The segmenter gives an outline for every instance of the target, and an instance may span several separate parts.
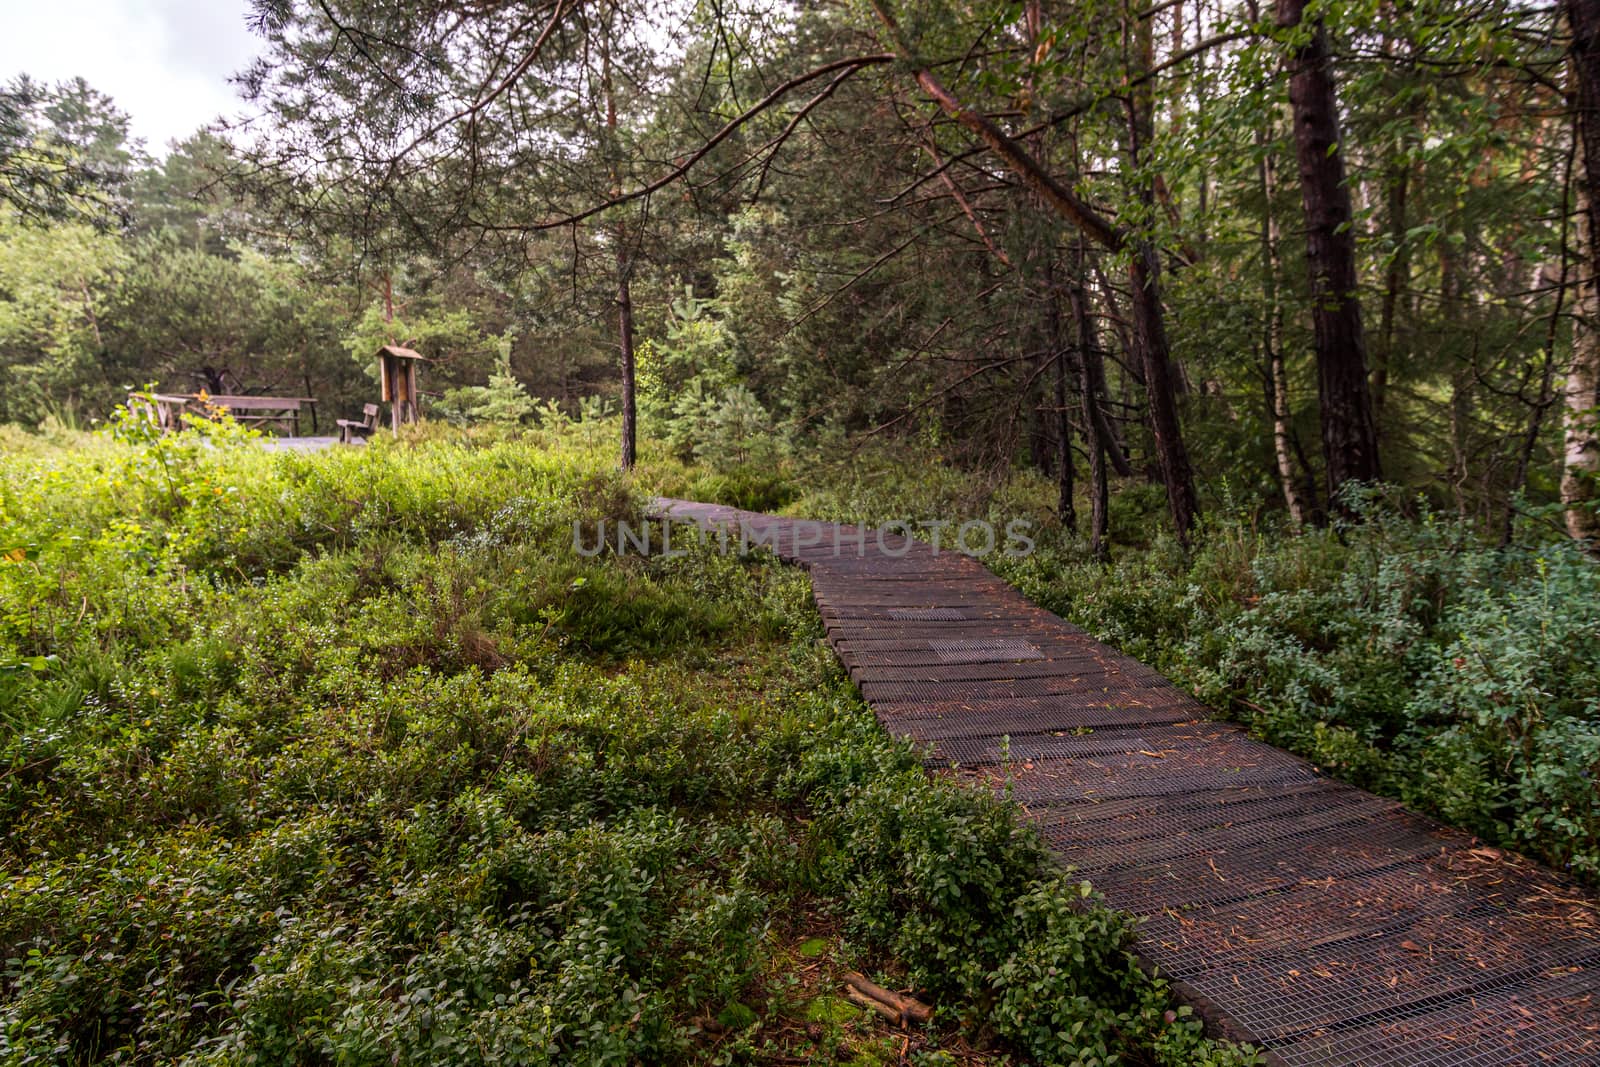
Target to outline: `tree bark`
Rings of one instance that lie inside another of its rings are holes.
[[[1272,141],[1266,130],[1257,130],[1257,143],[1262,152],[1258,173],[1263,202],[1262,248],[1265,307],[1262,337],[1263,358],[1272,428],[1276,472],[1292,527],[1298,533],[1306,522],[1306,511],[1296,484],[1289,428],[1291,411],[1282,345],[1282,309],[1277,280],[1281,269],[1279,253],[1280,235],[1273,204],[1276,181],[1274,158],[1267,147]]]
[[[636,403],[636,370],[634,326],[630,279],[631,270],[626,222],[619,221],[612,232],[616,244],[617,308],[621,379],[621,423],[620,466],[624,471],[633,469],[637,458]],[[602,41],[602,79],[605,98],[607,138],[611,162],[612,196],[621,196],[620,146],[617,141],[618,120],[612,74],[609,42],[608,38]]]
[[[1600,0],[1564,0],[1563,8],[1571,32],[1570,61],[1573,86],[1575,136],[1582,167],[1578,182],[1578,263],[1572,360],[1566,381],[1564,455],[1561,494],[1569,534],[1595,552],[1600,552],[1600,325],[1594,318],[1600,311],[1600,175]]]
[[[632,470],[637,458],[637,432],[635,335],[630,280],[631,266],[627,251],[627,230],[625,225],[619,224],[614,232],[618,243],[617,269],[618,277],[617,299],[620,357],[622,380],[621,405],[621,438],[620,463],[622,470]]]
[[[1304,36],[1291,55],[1289,92],[1305,220],[1321,413],[1322,438],[1330,501],[1346,481],[1376,481],[1381,475],[1369,385],[1366,349],[1358,296],[1352,205],[1340,146],[1337,101],[1328,34],[1320,18],[1302,29],[1306,0],[1276,0],[1279,26],[1302,30]]]
[[[1176,398],[1177,386],[1160,294],[1160,262],[1153,244],[1142,238],[1134,238],[1128,269],[1131,314],[1135,343],[1144,371],[1146,394],[1158,463],[1179,542],[1186,543],[1198,510],[1192,471],[1180,429]],[[1125,146],[1130,173],[1138,176],[1154,135],[1154,107],[1153,84],[1146,79],[1130,91],[1126,99],[1127,129]],[[1146,72],[1154,67],[1151,18],[1134,18],[1133,26],[1140,65]],[[1140,178],[1137,194],[1147,212],[1153,212],[1157,197],[1154,178]]]
[[[1407,109],[1392,148],[1393,156],[1386,165],[1383,182],[1384,213],[1390,248],[1379,312],[1378,334],[1372,353],[1370,383],[1374,424],[1381,446],[1383,433],[1383,413],[1388,393],[1390,377],[1402,352],[1397,340],[1397,321],[1402,310],[1409,311],[1411,274],[1409,201],[1412,189],[1413,153],[1422,123],[1422,109],[1415,102]],[[1384,31],[1382,50],[1386,60],[1398,70],[1402,78],[1415,78],[1415,45]]]
[[[1043,313],[1041,347],[1043,358],[1052,364],[1050,389],[1052,417],[1046,423],[1046,442],[1051,451],[1046,464],[1037,464],[1055,475],[1058,487],[1058,516],[1065,530],[1076,532],[1075,481],[1071,441],[1071,424],[1068,414],[1068,378],[1067,363],[1070,347],[1066,339],[1061,310],[1062,291],[1057,276],[1055,235],[1047,230],[1042,243],[1027,259],[1030,264],[1036,263],[1040,305]]]
[[[1106,459],[1109,450],[1116,445],[1102,433],[1103,412],[1099,411],[1100,386],[1094,378],[1090,364],[1098,345],[1081,265],[1068,293],[1075,325],[1076,368],[1079,380],[1079,397],[1089,469],[1090,521],[1091,552],[1097,557],[1105,556],[1109,531],[1108,490]]]
[[[1176,402],[1174,375],[1159,294],[1159,264],[1154,250],[1148,243],[1142,242],[1128,265],[1136,348],[1142,357],[1146,393],[1159,466],[1166,491],[1170,511],[1179,541],[1186,544],[1198,511],[1192,471],[1181,432]]]
[[[1406,236],[1409,227],[1408,206],[1410,179],[1410,164],[1408,156],[1392,166],[1385,191],[1390,242],[1393,246],[1385,273],[1384,289],[1380,310],[1379,334],[1371,372],[1371,388],[1374,425],[1379,424],[1387,395],[1389,379],[1396,355],[1396,324],[1403,293],[1410,283],[1410,253]]]
[[[1058,294],[1052,284],[1049,299],[1049,327],[1054,365],[1054,401],[1057,456],[1056,460],[1059,495],[1058,514],[1063,525],[1069,532],[1077,531],[1077,516],[1075,502],[1075,476],[1071,438],[1071,423],[1068,413],[1068,346],[1064,342]]]

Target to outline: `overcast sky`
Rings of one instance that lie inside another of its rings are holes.
[[[227,78],[254,57],[257,43],[245,26],[249,0],[0,0],[0,81],[24,72],[49,83],[80,75],[130,114],[133,135],[144,138],[152,154],[164,156],[168,140],[184,138],[219,114],[235,114],[242,106]]]

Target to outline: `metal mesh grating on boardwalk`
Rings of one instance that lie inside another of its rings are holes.
[[[959,664],[1010,661],[1041,660],[1045,658],[1039,648],[1027,641],[1000,639],[934,639],[928,643],[943,664]]]
[[[1547,1067],[1552,1064],[1600,1064],[1600,974],[1593,965],[1561,973],[1513,978],[1474,993],[1470,998],[1449,997],[1377,1014],[1357,1022],[1273,1044],[1275,1053],[1287,1067],[1341,1067],[1352,1064],[1383,1064],[1392,1067],[1431,1067],[1442,1063],[1458,1067]]]
[[[1456,961],[1435,959],[1424,962],[1395,961],[1391,952],[1375,944],[1353,951],[1271,971],[1245,968],[1185,980],[1199,992],[1230,996],[1243,1002],[1235,1016],[1256,1035],[1275,1044],[1300,1044],[1309,1051],[1338,1043],[1333,1035],[1342,1032],[1347,1040],[1376,1023],[1393,1022],[1463,1004],[1474,1009],[1478,1000],[1527,994],[1527,988],[1551,977],[1584,975],[1580,988],[1597,991],[1593,960],[1550,966],[1478,970]],[[1471,1013],[1455,1012],[1456,1026],[1472,1029]]]
[[[1227,1033],[1255,1041],[1287,1067],[1600,1064],[1600,912],[1593,897],[1561,875],[1406,811],[1398,804],[1323,778],[1311,764],[1253,740],[1159,676],[1019,597],[976,563],[896,540],[887,555],[790,546],[797,525],[735,511],[666,501],[680,517],[713,516],[784,537],[778,552],[809,567],[826,632],[887,731],[919,741],[930,768],[1012,796],[1061,861],[1083,871],[1110,904],[1143,917],[1138,952]]]
[[[920,620],[955,621],[973,618],[959,608],[939,607],[913,608],[890,608],[885,613],[890,619],[907,621]]]
[[[891,733],[929,741],[994,738],[1024,734],[1182,723],[1211,717],[1208,709],[1191,699],[1153,688],[1135,698],[1123,693],[1112,697],[1103,693],[1059,694],[1042,698],[999,700],[983,699],[906,702],[879,702],[876,707],[880,720]]]
[[[1045,697],[1057,695],[1077,695],[1088,698],[1113,692],[1158,687],[1165,684],[1140,672],[1109,668],[1097,671],[1046,677],[1024,677],[1009,679],[980,679],[964,682],[951,680],[929,681],[906,680],[878,681],[869,678],[858,681],[863,695],[869,702],[912,703],[932,703],[944,700],[998,700]]]

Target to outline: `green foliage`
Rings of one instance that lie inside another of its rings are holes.
[[[51,401],[70,406],[87,403],[104,406],[109,396],[97,365],[104,348],[101,326],[109,300],[130,260],[118,238],[87,223],[64,223],[49,229],[34,228],[0,216],[0,418],[35,423],[48,412]]]
[[[917,753],[885,736],[822,648],[803,576],[762,556],[581,557],[572,549],[573,524],[638,517],[632,489],[591,453],[433,430],[321,454],[266,452],[226,425],[166,438],[131,417],[77,448],[8,452],[0,462],[0,811],[6,862],[0,884],[0,1061],[527,1063],[720,1062],[759,1043],[772,1002],[760,980],[789,916],[813,910],[838,916],[863,962],[906,969],[939,997],[947,1022],[1004,1038],[1033,1063],[1244,1063],[1240,1054],[1208,1044],[1124,954],[1129,925],[1044,865],[1042,848],[1000,799],[924,775]],[[710,1017],[736,1033],[717,1045],[694,1020]]]
[[[1410,518],[1373,496],[1359,502],[1364,522],[1295,537],[1263,534],[1238,515],[1215,520],[1192,556],[1163,543],[1102,565],[1059,550],[995,564],[1036,601],[1191,686],[1204,699],[1239,716],[1268,740],[1303,754],[1344,779],[1383,792],[1488,838],[1529,852],[1591,881],[1600,879],[1600,809],[1595,802],[1595,776],[1600,773],[1600,733],[1595,726],[1600,678],[1600,566],[1569,544],[1491,548],[1472,527],[1422,509]]]
[[[865,443],[853,448],[847,442],[824,440],[804,458],[805,476],[792,478],[801,494],[790,510],[805,517],[876,525],[898,520],[915,524],[925,521],[983,519],[1002,527],[1012,520],[1024,520],[1036,530],[1059,528],[1054,508],[1058,490],[1032,471],[963,470],[947,462],[940,456],[907,444]]]
[[[344,339],[344,347],[357,364],[368,368],[375,381],[377,374],[376,352],[385,344],[396,344],[411,348],[430,358],[462,359],[487,356],[498,349],[496,342],[485,334],[469,310],[457,309],[390,313],[381,301],[368,305],[359,320],[351,326]]]
[[[497,354],[495,367],[486,386],[468,386],[448,391],[439,406],[451,421],[465,422],[478,421],[513,427],[522,424],[535,412],[537,405],[510,367],[514,335],[508,332],[496,341]]]
[[[668,409],[685,390],[717,393],[735,384],[737,380],[732,363],[726,327],[715,314],[715,304],[696,299],[692,287],[686,287],[683,293],[669,303],[670,316],[662,338],[646,342],[638,349],[638,381],[642,404],[648,408]]]
[[[721,472],[747,465],[772,465],[788,450],[770,415],[751,391],[741,385],[733,385],[717,396],[707,391],[704,379],[696,377],[673,403],[670,416],[661,422],[664,439],[684,461],[697,461]]]
[[[729,470],[701,475],[688,484],[686,495],[692,499],[724,504],[751,511],[770,512],[783,508],[800,495],[790,476],[780,469],[739,466]]]
[[[51,221],[86,222],[102,226],[113,223],[122,204],[118,200],[137,149],[128,144],[129,117],[79,77],[50,87],[23,75],[0,86],[0,202],[7,220],[36,224]]]

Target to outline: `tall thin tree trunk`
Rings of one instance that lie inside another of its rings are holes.
[[[1459,518],[1465,520],[1468,516],[1467,484],[1470,478],[1470,447],[1471,395],[1472,374],[1470,367],[1458,365],[1451,375],[1451,387],[1449,403],[1450,455],[1447,474]]]
[[[1566,382],[1564,459],[1561,492],[1569,535],[1600,553],[1600,324],[1594,317],[1600,313],[1600,167],[1600,0],[1564,0],[1563,7],[1572,35],[1570,60],[1575,100],[1575,130],[1582,167],[1578,182],[1578,262],[1572,361]]]
[[[1459,515],[1465,517],[1464,483],[1466,479],[1466,419],[1464,382],[1467,372],[1459,353],[1450,352],[1455,364],[1450,373],[1450,390],[1447,409],[1448,436],[1444,444],[1448,451],[1445,476]],[[1450,242],[1439,242],[1439,291],[1438,304],[1440,317],[1444,323],[1461,323],[1470,313],[1466,291],[1466,273]],[[1470,248],[1470,236],[1464,231],[1462,235],[1462,246]]]
[[[1160,263],[1154,246],[1144,237],[1135,236],[1128,271],[1135,346],[1143,365],[1147,398],[1158,463],[1179,542],[1186,543],[1199,509],[1192,472],[1181,433],[1176,400],[1177,384],[1160,296]],[[1147,81],[1131,90],[1126,99],[1127,127],[1126,151],[1131,172],[1138,173],[1153,139],[1154,115],[1153,82]],[[1152,19],[1133,17],[1132,30],[1141,68],[1147,70],[1154,68]],[[1157,193],[1151,178],[1136,191],[1146,212],[1153,212]]]
[[[1385,273],[1384,290],[1380,307],[1379,335],[1371,371],[1371,390],[1374,424],[1379,424],[1387,396],[1389,379],[1396,355],[1397,318],[1403,293],[1410,282],[1410,265],[1406,234],[1409,226],[1408,213],[1408,199],[1410,179],[1410,165],[1408,160],[1396,166],[1386,183],[1386,191],[1389,237],[1394,246]]]
[[[617,295],[619,344],[622,380],[621,413],[622,418],[620,464],[623,470],[631,470],[637,460],[636,362],[634,342],[634,323],[630,281],[631,267],[627,250],[628,233],[625,224],[620,224],[615,228],[618,247],[617,264],[618,283]]]
[[[1275,460],[1280,486],[1293,530],[1299,532],[1305,525],[1307,514],[1296,483],[1289,425],[1290,413],[1286,375],[1281,346],[1274,344],[1268,349],[1266,362],[1267,384],[1272,413],[1273,435]]]
[[[1036,380],[1037,388],[1030,384],[1027,397],[1029,413],[1028,426],[1028,439],[1030,459],[1033,466],[1048,476],[1055,476],[1057,472],[1056,434],[1052,412],[1051,387],[1044,375],[1050,368],[1054,346],[1046,344],[1034,362],[1033,376]]]
[[[1538,398],[1530,409],[1518,452],[1512,483],[1508,488],[1503,515],[1501,545],[1508,546],[1514,538],[1518,496],[1524,489],[1547,411],[1555,401],[1556,348],[1569,285],[1569,231],[1573,168],[1577,147],[1575,139],[1567,154],[1562,180],[1562,209],[1555,297],[1546,325],[1542,351],[1543,360]],[[1540,280],[1547,276],[1541,267]]]
[[[1055,396],[1057,416],[1058,480],[1059,497],[1058,510],[1062,524],[1068,530],[1075,533],[1077,526],[1075,473],[1070,430],[1071,424],[1068,414],[1068,369],[1069,353],[1064,349],[1057,352],[1055,358]]]
[[[1374,481],[1381,476],[1357,283],[1352,204],[1340,146],[1337,102],[1327,30],[1319,18],[1305,29],[1305,38],[1292,54],[1289,92],[1306,227],[1324,457],[1331,501],[1347,481]],[[1278,23],[1287,28],[1301,27],[1307,0],[1277,0]]]
[[[631,270],[626,222],[619,221],[614,228],[613,237],[616,243],[617,315],[621,372],[621,400],[622,414],[620,463],[622,470],[632,470],[637,456],[636,367],[634,325],[630,280]],[[620,152],[617,136],[618,120],[612,73],[609,36],[602,40],[602,79],[605,98],[607,133],[611,158],[612,196],[620,196],[622,191]]]
[[[1079,379],[1079,398],[1082,411],[1082,422],[1089,467],[1090,523],[1091,550],[1096,557],[1105,556],[1109,531],[1109,498],[1106,465],[1107,452],[1115,445],[1101,431],[1103,412],[1098,411],[1103,382],[1097,384],[1090,363],[1099,348],[1084,281],[1081,257],[1068,294],[1075,325],[1076,367]]]
[[[1075,479],[1071,440],[1071,424],[1068,414],[1068,372],[1069,346],[1066,342],[1061,318],[1060,295],[1056,280],[1052,248],[1047,253],[1043,265],[1046,299],[1046,333],[1049,345],[1049,357],[1054,363],[1053,378],[1055,450],[1054,461],[1059,493],[1058,514],[1063,525],[1068,531],[1076,532]]]
[[[1374,424],[1381,442],[1383,412],[1388,393],[1389,381],[1398,356],[1397,325],[1401,309],[1410,303],[1406,295],[1410,285],[1411,259],[1407,234],[1409,230],[1409,204],[1412,181],[1412,153],[1422,121],[1421,107],[1414,102],[1404,113],[1410,121],[1401,122],[1392,150],[1396,156],[1387,162],[1383,182],[1384,215],[1391,251],[1385,272],[1376,343],[1373,347],[1370,380]],[[1398,54],[1403,40],[1384,32],[1382,49],[1386,59],[1407,77],[1414,76],[1415,45],[1410,45],[1406,56]],[[1396,14],[1386,3],[1384,18],[1394,18]]]
[[[1261,154],[1258,173],[1263,202],[1262,246],[1265,310],[1262,341],[1277,474],[1292,528],[1297,531],[1303,528],[1306,518],[1305,508],[1296,485],[1289,430],[1290,410],[1287,379],[1282,349],[1282,327],[1283,315],[1278,285],[1281,263],[1279,255],[1279,229],[1274,208],[1275,163],[1269,147],[1271,138],[1267,130],[1257,130],[1257,141]]]

